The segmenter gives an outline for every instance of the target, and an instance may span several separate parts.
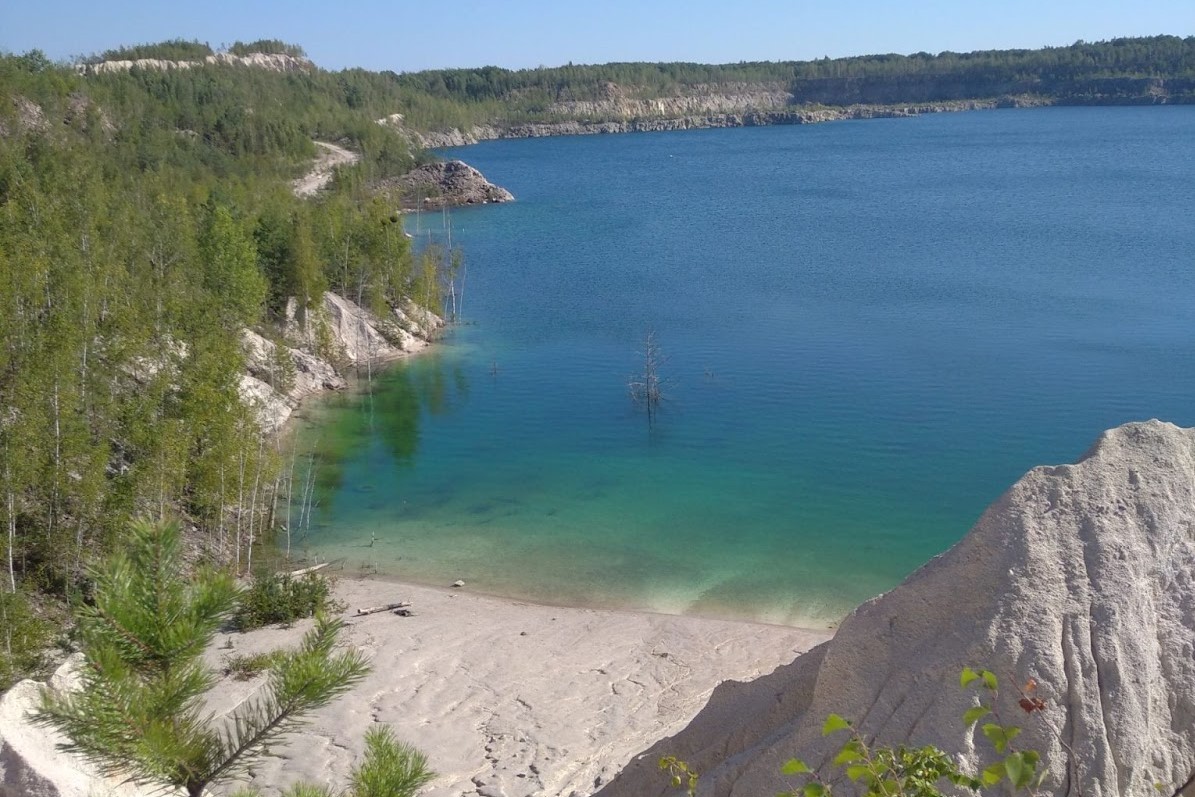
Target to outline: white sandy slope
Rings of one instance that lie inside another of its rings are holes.
[[[318,714],[310,724],[253,769],[251,781],[269,795],[302,778],[339,787],[361,751],[363,733],[375,722],[389,723],[400,737],[426,752],[439,777],[422,793],[430,797],[556,795],[588,795],[613,777],[627,761],[659,739],[680,730],[704,706],[715,686],[727,679],[751,679],[792,661],[795,655],[828,638],[826,632],[739,622],[639,613],[549,607],[453,591],[374,580],[340,580],[336,591],[351,608],[409,600],[415,616],[405,618],[383,613],[352,619],[343,641],[366,652],[374,667],[366,681]],[[295,643],[306,626],[230,635],[234,653],[246,654]],[[213,709],[228,710],[261,683],[226,680],[215,690]],[[216,661],[230,651],[216,650],[210,654]]]

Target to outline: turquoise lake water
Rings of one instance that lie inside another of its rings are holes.
[[[515,204],[458,211],[451,219],[468,268],[461,324],[436,351],[388,372],[375,383],[374,396],[341,396],[308,410],[314,422],[302,439],[321,450],[319,505],[303,547],[312,553],[430,584],[462,579],[478,590],[563,604],[628,607],[809,625],[831,624],[858,603],[888,588],[961,537],[986,507],[1030,466],[1076,460],[1104,428],[1154,416],[1189,426],[1195,416],[1195,107],[1012,110],[784,127],[491,142],[453,152],[517,195]],[[653,428],[627,395],[648,330],[663,349],[668,398]]]

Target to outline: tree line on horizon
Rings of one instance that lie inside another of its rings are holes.
[[[629,62],[510,70],[494,66],[399,72],[352,68],[334,71],[315,68],[278,82],[284,92],[277,98],[295,112],[308,103],[314,116],[324,118],[335,108],[365,113],[354,118],[375,120],[400,112],[407,127],[424,132],[484,124],[504,125],[577,119],[559,107],[561,102],[602,100],[622,96],[639,99],[728,91],[752,85],[791,92],[794,105],[890,104],[958,101],[1028,95],[1061,104],[1122,104],[1154,101],[1148,81],[1167,81],[1169,102],[1195,102],[1195,36],[1160,35],[1093,42],[1080,41],[1062,47],[907,54],[880,54],[810,60],[721,64]],[[215,52],[206,42],[178,40],[113,49],[87,58],[83,62],[145,58],[197,60]],[[242,55],[250,52],[306,54],[301,46],[272,39],[230,45],[227,51]],[[600,112],[578,121],[605,121]],[[371,137],[370,131],[354,129],[355,136]],[[158,81],[168,84],[176,81],[159,73]]]
[[[1140,100],[1140,87],[1128,81],[1136,79],[1160,79],[1180,82],[1178,101],[1195,102],[1195,37],[1155,36],[1088,43],[1082,41],[1063,47],[985,51],[871,55],[806,61],[750,62],[716,65],[689,63],[617,63],[510,70],[492,66],[389,74],[399,86],[422,97],[430,108],[438,101],[440,119],[469,117],[479,122],[556,121],[552,105],[566,100],[604,100],[617,90],[629,97],[647,99],[735,88],[744,84],[764,84],[792,92],[794,104],[848,105],[862,102],[879,104],[997,98],[1004,95],[1032,94],[1063,103],[1120,103]]]

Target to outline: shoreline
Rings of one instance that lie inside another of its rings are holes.
[[[337,389],[321,388],[290,397],[296,403],[293,409],[282,424],[272,432],[280,440],[294,437],[299,423],[311,419],[303,412],[313,403],[339,395],[345,395],[361,390],[362,383],[368,384],[368,378],[362,377],[361,370],[369,368],[375,373],[379,373],[424,354],[435,347],[447,335],[446,324],[438,329],[439,334],[431,339],[416,337],[417,347],[409,350],[399,350],[391,354],[373,357],[368,363],[354,363],[346,367],[342,377],[346,383],[345,387]]]
[[[455,588],[440,581],[434,582],[410,575],[400,575],[379,570],[371,572],[361,571],[354,572],[346,568],[336,569],[342,557],[330,560],[328,566],[319,572],[333,582],[340,581],[389,584],[452,595],[468,594],[489,600],[550,609],[604,612],[619,614],[645,615],[663,618],[680,618],[699,621],[738,623],[761,627],[832,635],[849,612],[834,620],[819,621],[812,617],[806,617],[793,622],[772,621],[727,610],[725,614],[711,613],[691,613],[641,605],[619,605],[615,602],[605,603],[600,602],[584,603],[507,594],[478,587],[467,581],[463,588]],[[286,564],[299,568],[321,564],[320,560],[296,559]]]
[[[438,131],[417,132],[421,145],[428,150],[452,149],[470,146],[487,141],[568,136],[606,135],[712,129],[806,125],[885,118],[912,118],[929,114],[1024,108],[1056,107],[1060,104],[1045,98],[1025,95],[1012,97],[884,104],[857,104],[841,106],[795,105],[769,109],[747,107],[731,112],[636,118],[613,118],[602,121],[579,119],[517,123],[478,123],[467,129],[454,128]]]
[[[463,590],[454,589],[444,578],[421,577],[417,574],[388,572],[384,569],[355,569],[347,556],[336,555],[330,558],[297,558],[285,563],[288,567],[301,568],[328,562],[328,567],[319,571],[333,581],[374,582],[412,587],[450,594],[469,594],[498,601],[507,601],[523,605],[569,610],[638,614],[667,618],[682,618],[715,622],[741,623],[771,628],[833,634],[848,614],[849,609],[838,616],[790,613],[791,621],[766,619],[766,611],[757,606],[742,610],[727,606],[719,610],[690,612],[684,609],[681,601],[675,604],[677,608],[665,605],[613,600],[576,601],[565,597],[531,596],[492,589],[469,580],[466,574],[459,574],[466,583]]]
[[[428,797],[520,795],[586,795],[598,790],[638,754],[684,727],[705,705],[715,687],[727,680],[750,680],[769,673],[832,636],[826,632],[755,623],[629,611],[558,607],[388,579],[338,576],[333,594],[348,605],[342,643],[360,648],[370,659],[374,669],[363,683],[313,716],[312,722],[254,768],[250,782],[278,789],[303,778],[337,788],[362,749],[362,735],[376,721],[392,725],[398,737],[421,748],[439,775],[423,793]],[[218,665],[227,654],[247,655],[297,643],[309,621],[287,628],[272,627],[244,634],[221,634],[219,641],[233,648],[208,651],[209,661]],[[221,680],[212,694],[211,709],[222,713],[245,699],[263,681],[260,677],[247,681]],[[386,612],[354,617],[355,608],[401,601],[410,601],[414,617],[398,617]]]

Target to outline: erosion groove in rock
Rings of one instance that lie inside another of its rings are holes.
[[[884,743],[934,744],[959,755],[972,768],[993,759],[987,742],[964,732],[961,715],[976,700],[973,692],[959,688],[959,672],[964,665],[987,666],[1003,679],[999,709],[1005,721],[1023,726],[1022,746],[1041,751],[1049,767],[1042,793],[1096,797],[1154,793],[1154,783],[1177,786],[1195,767],[1195,431],[1151,420],[1108,430],[1077,464],[1032,469],[989,509],[961,542],[914,573],[901,586],[862,605],[846,619],[832,641],[773,674],[748,684],[727,684],[684,731],[655,745],[598,794],[604,797],[669,793],[654,764],[660,755],[673,754],[689,761],[702,773],[701,794],[735,797],[775,793],[794,784],[778,774],[783,761],[798,755],[822,771],[842,738],[822,738],[819,728],[831,711],[855,720],[864,733]],[[1036,678],[1048,711],[1030,718],[1017,708],[1016,682]]]

